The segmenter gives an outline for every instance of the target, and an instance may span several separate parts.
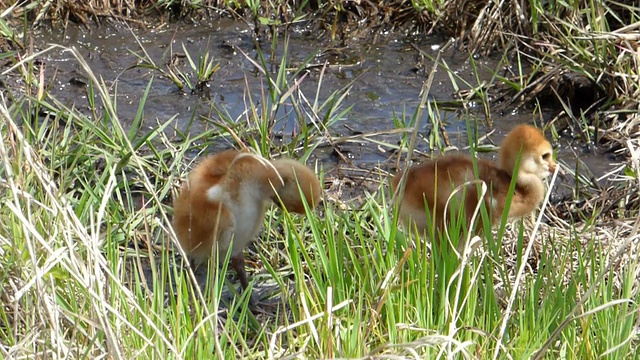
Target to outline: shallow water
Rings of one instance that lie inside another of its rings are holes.
[[[254,100],[260,99],[260,89],[265,87],[265,77],[258,72],[251,59],[258,59],[252,31],[246,24],[228,19],[221,19],[207,25],[172,24],[154,29],[131,29],[122,24],[90,28],[69,27],[65,34],[43,31],[35,36],[37,46],[44,48],[51,43],[77,48],[96,74],[117,93],[119,117],[126,128],[135,116],[142,95],[154,73],[147,69],[135,68],[142,46],[156,63],[163,67],[172,53],[184,53],[183,45],[192,56],[206,49],[221,64],[204,96],[181,94],[172,82],[155,75],[145,109],[145,118],[148,126],[154,126],[175,116],[174,125],[177,130],[194,134],[209,126],[201,120],[191,121],[195,114],[207,118],[215,118],[214,108],[223,109],[234,119],[241,118],[246,109],[246,98],[248,91]],[[320,64],[328,63],[318,94],[322,102],[333,91],[352,85],[342,107],[354,106],[347,117],[328,130],[336,137],[391,130],[395,128],[393,116],[410,118],[419,102],[422,87],[432,66],[431,60],[422,58],[417,48],[434,58],[446,39],[427,37],[412,45],[392,36],[377,38],[377,43],[360,43],[358,47],[338,48],[326,40],[319,40],[302,27],[291,32],[287,50],[289,62],[293,67],[317,53],[310,63],[320,65],[306,75],[300,86],[302,93],[312,102],[321,78]],[[56,79],[51,94],[63,102],[81,109],[88,109],[86,88],[81,82],[87,78],[69,52],[57,49],[48,53],[46,75]],[[340,144],[340,149],[348,158],[349,164],[342,163],[331,148],[319,148],[314,155],[328,169],[361,167],[370,168],[388,160],[393,152],[370,141],[362,139]],[[479,107],[470,111],[471,120],[478,120],[479,137],[490,134],[485,144],[498,144],[507,131],[516,124],[533,122],[541,117],[521,110],[516,113],[492,114],[490,129]],[[579,158],[598,177],[610,169],[608,158],[588,147],[573,141],[571,136],[561,137],[558,142],[558,158],[573,167]],[[491,79],[491,70],[500,66],[495,59],[476,60],[480,70],[478,80],[466,54],[453,50],[443,54],[443,59],[456,75],[472,84]],[[444,125],[453,146],[463,149],[468,146],[467,131],[468,115],[462,111],[440,110]],[[442,101],[454,100],[454,90],[448,72],[440,68],[436,73],[429,95],[431,99]],[[427,140],[432,126],[424,115],[422,120],[417,149],[427,152],[430,147]],[[295,118],[285,115],[276,128],[285,134],[294,131]],[[397,144],[399,137],[396,133],[371,137],[386,143]],[[275,53],[275,62],[270,65],[275,73],[284,49],[281,39]],[[270,53],[271,42],[259,42],[266,57]],[[222,142],[218,146],[224,148],[230,145]],[[491,158],[495,153],[485,155]]]

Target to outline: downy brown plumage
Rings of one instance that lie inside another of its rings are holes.
[[[315,173],[306,166],[295,160],[287,158],[279,158],[270,162],[277,170],[283,181],[283,185],[277,190],[272,199],[276,204],[280,205],[280,201],[288,211],[303,214],[306,212],[300,194],[301,190],[308,207],[312,209],[319,203],[321,197],[322,191],[321,185]]]
[[[487,184],[488,190],[484,200],[492,225],[500,220],[505,209],[510,184],[513,176],[517,176],[515,189],[508,211],[508,217],[522,217],[534,211],[541,202],[545,194],[543,180],[555,171],[556,166],[551,145],[544,137],[540,129],[527,125],[520,125],[511,130],[503,142],[500,151],[499,164],[483,159],[476,159],[478,171],[477,176],[474,171],[473,160],[468,156],[450,155],[409,168],[406,178],[405,189],[400,205],[400,216],[407,225],[416,227],[421,232],[426,232],[429,221],[426,214],[428,209],[436,229],[442,231],[444,224],[444,206],[455,188],[469,181],[480,179]],[[458,193],[457,200],[465,208],[466,224],[470,225],[472,215],[479,201],[479,194],[476,184],[466,185],[465,191]],[[392,187],[395,192],[403,173],[399,173],[392,180]],[[514,174],[518,155],[520,159],[518,171]]]
[[[173,227],[180,245],[194,265],[206,261],[217,252],[220,260],[224,259],[231,246],[230,265],[236,272],[243,288],[248,286],[243,251],[256,237],[263,223],[266,205],[269,200],[276,200],[279,194],[285,209],[296,212],[305,212],[298,188],[299,183],[306,201],[311,208],[318,203],[321,195],[320,183],[314,173],[304,165],[294,160],[282,159],[271,162],[251,153],[228,150],[205,158],[192,170],[182,187],[179,195],[174,201]]]

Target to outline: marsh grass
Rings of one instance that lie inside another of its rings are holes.
[[[22,57],[2,73],[20,77],[29,88],[0,94],[0,202],[0,280],[0,354],[6,358],[34,357],[187,358],[329,358],[576,358],[639,358],[638,315],[640,269],[637,206],[626,209],[619,202],[639,201],[626,191],[609,210],[618,213],[610,226],[599,219],[609,215],[604,202],[573,225],[555,215],[547,203],[538,217],[486,229],[481,243],[474,243],[474,251],[460,257],[449,242],[427,243],[416,232],[397,226],[397,208],[383,178],[356,208],[327,194],[323,208],[299,217],[277,209],[269,210],[261,240],[248,253],[255,294],[270,286],[276,292],[255,315],[247,310],[248,294],[234,296],[224,270],[206,271],[204,281],[185,266],[170,227],[170,202],[180,180],[192,165],[189,152],[203,153],[203,147],[221,139],[267,156],[285,154],[306,159],[320,146],[332,146],[342,141],[366,141],[399,152],[398,163],[414,155],[418,124],[430,121],[434,147],[443,151],[447,146],[439,106],[428,101],[428,82],[417,111],[398,115],[398,128],[388,131],[401,139],[401,145],[376,139],[377,133],[338,140],[330,131],[350,110],[342,103],[347,89],[340,89],[324,99],[301,92],[300,83],[309,79],[305,64],[292,72],[284,55],[281,60],[261,53],[252,63],[265,79],[260,94],[246,93],[246,113],[234,119],[222,108],[213,109],[216,118],[200,119],[217,125],[207,132],[168,137],[176,119],[161,120],[151,129],[141,126],[150,82],[131,127],[124,129],[118,117],[116,97],[76,52],[68,49],[88,77],[91,115],[55,100],[33,62],[40,53]],[[623,142],[631,160],[619,169],[626,186],[638,188],[638,148],[636,140]],[[475,117],[467,111],[472,149],[483,149]],[[453,215],[448,237],[457,239],[466,232]],[[291,125],[291,135],[280,136],[278,128],[283,122]],[[483,89],[477,88],[484,107],[489,101]],[[436,58],[435,67],[446,69],[446,64]],[[459,86],[461,80],[451,73],[451,82]],[[101,100],[101,111],[93,101],[95,95]],[[320,89],[324,72],[316,77]],[[206,53],[189,57],[206,59]],[[511,84],[526,84],[525,78]]]
[[[189,90],[190,94],[197,94],[201,96],[206,96],[209,82],[219,67],[219,63],[214,60],[208,51],[197,54],[197,57],[190,54],[187,50],[184,44],[182,44],[183,53],[177,53],[173,51],[173,45],[168,49],[164,59],[159,59],[166,64],[164,66],[158,65],[134,35],[139,44],[142,55],[132,52],[135,56],[139,58],[139,63],[133,67],[140,68],[149,69],[170,81],[181,91]]]
[[[92,75],[92,88],[108,104],[107,111],[94,121],[45,94],[42,99],[24,98],[10,104],[3,98],[2,117],[3,202],[2,242],[3,306],[0,316],[4,321],[1,352],[7,357],[53,354],[69,356],[155,357],[190,358],[211,353],[218,357],[284,357],[299,353],[307,357],[370,357],[401,356],[417,358],[448,357],[554,357],[565,352],[578,359],[601,354],[614,359],[635,354],[637,325],[638,276],[637,251],[637,228],[631,228],[622,236],[624,247],[616,248],[616,242],[586,239],[585,234],[556,232],[536,221],[534,228],[546,229],[544,240],[531,234],[531,225],[505,227],[495,240],[481,244],[470,257],[460,258],[448,242],[429,246],[412,231],[399,231],[385,186],[368,195],[358,209],[343,210],[339,204],[327,200],[320,216],[298,217],[274,209],[268,217],[262,241],[258,246],[260,267],[256,279],[272,279],[280,292],[265,313],[253,314],[247,308],[248,297],[228,296],[224,271],[209,271],[204,285],[183,265],[178,251],[173,251],[167,202],[185,167],[190,138],[176,145],[164,136],[173,119],[145,132],[135,123],[128,131],[120,127],[109,90]],[[243,122],[260,135],[247,145],[267,155],[270,151],[308,154],[329,135],[328,128],[342,117],[340,91],[324,102],[308,100],[297,88],[301,74],[283,74],[284,62],[271,74],[261,61],[260,65],[270,85],[265,87],[259,103],[248,96],[246,118],[222,120],[230,130],[233,123]],[[313,119],[312,126],[299,128],[307,143],[294,136],[286,146],[273,144],[273,128],[282,118],[281,104],[288,104],[302,122]],[[47,118],[30,118],[23,109],[36,105],[52,110]],[[449,236],[455,239],[465,231],[452,223]],[[407,122],[415,126],[425,114],[418,110]],[[429,112],[429,119],[437,124],[439,112]]]
[[[640,7],[605,1],[564,3],[550,6],[544,2],[532,1],[530,8],[533,27],[530,32],[514,34],[512,40],[517,53],[517,74],[505,81],[513,90],[507,92],[509,99],[504,102],[504,106],[531,104],[540,108],[539,112],[546,111],[544,103],[555,103],[560,109],[553,119],[559,131],[567,129],[584,134],[584,141],[596,143],[614,148],[628,156],[626,140],[637,141],[637,128],[628,126],[637,122],[637,103],[638,83],[635,78],[638,56],[634,45],[638,38],[637,22],[640,17]]]

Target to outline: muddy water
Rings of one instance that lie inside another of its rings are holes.
[[[260,89],[266,86],[265,77],[258,72],[251,59],[257,59],[257,51],[250,28],[244,23],[222,19],[208,25],[171,25],[152,30],[131,29],[121,23],[89,29],[69,27],[65,33],[42,32],[36,36],[36,43],[42,48],[51,43],[77,48],[94,72],[117,92],[119,117],[126,128],[136,114],[141,97],[151,78],[155,75],[145,109],[146,125],[153,126],[174,117],[175,130],[195,134],[208,126],[193,114],[215,119],[215,108],[222,109],[235,119],[244,119],[247,91],[256,100],[260,99]],[[406,43],[396,37],[378,37],[376,43],[363,43],[343,49],[327,40],[319,40],[302,28],[292,31],[287,50],[290,65],[294,67],[313,54],[312,64],[329,64],[320,87],[320,102],[334,91],[352,84],[343,106],[353,106],[353,110],[329,131],[336,137],[395,129],[393,118],[405,113],[408,121],[418,104],[422,87],[433,64],[430,59],[420,56],[418,48],[433,58],[445,40],[440,38],[426,38],[412,44]],[[142,53],[141,46],[160,67],[165,68],[171,53],[184,53],[182,46],[194,56],[206,50],[220,62],[220,68],[210,83],[205,96],[181,94],[174,84],[149,70],[134,67]],[[61,50],[54,50],[47,55],[47,75],[56,79],[51,94],[63,102],[87,110],[86,88],[81,85],[85,75],[70,54]],[[392,152],[371,142],[362,141],[340,145],[350,164],[341,163],[331,149],[320,149],[315,155],[329,169],[341,166],[369,168],[387,160]],[[524,112],[491,115],[492,128],[488,127],[480,109],[470,111],[471,121],[478,120],[480,136],[490,133],[489,141],[498,144],[508,129],[519,123],[531,123],[540,117]],[[562,137],[559,141],[559,158],[572,167],[579,157],[597,176],[609,170],[608,160],[602,155]],[[444,125],[453,146],[463,149],[467,146],[467,122],[470,116],[461,111],[441,110]],[[443,58],[454,73],[472,84],[479,83],[466,53],[450,50]],[[441,69],[436,74],[430,93],[431,99],[443,101],[454,100],[454,88],[447,72]],[[301,85],[302,92],[312,102],[320,80],[320,70],[315,69],[307,75]],[[423,117],[418,148],[423,151],[429,151],[428,136],[432,124]],[[294,118],[286,118],[277,126],[285,133],[293,131]],[[499,67],[496,59],[477,60],[480,68],[493,69]],[[284,50],[281,40],[271,70],[275,72]],[[394,144],[399,140],[398,135],[380,135],[375,139]],[[264,54],[269,57],[271,42],[259,42]],[[481,70],[479,81],[490,80],[491,70]],[[220,149],[230,145],[220,142]]]

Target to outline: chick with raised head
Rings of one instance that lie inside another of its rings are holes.
[[[553,159],[553,149],[540,130],[530,125],[519,125],[509,132],[501,146],[498,164],[484,159],[476,159],[477,167],[477,175],[474,169],[473,160],[468,156],[450,155],[412,167],[407,172],[404,193],[401,199],[399,211],[400,217],[411,227],[415,225],[420,232],[426,232],[430,221],[441,232],[444,227],[444,211],[445,205],[455,188],[470,181],[481,180],[487,184],[488,190],[483,199],[492,225],[501,219],[505,209],[512,177],[516,176],[514,192],[509,205],[508,214],[510,218],[522,217],[534,211],[542,201],[545,193],[543,180],[556,170],[556,163]],[[472,215],[481,198],[476,184],[471,184],[458,194],[457,202],[464,207],[468,229],[471,224]],[[396,190],[402,177],[401,172],[392,179],[392,189]],[[519,158],[519,165],[516,173],[516,165]]]
[[[218,254],[223,259],[231,246],[230,265],[236,272],[243,289],[248,287],[243,250],[255,239],[263,223],[267,202],[281,194],[282,204],[293,211],[304,210],[296,179],[298,179],[302,189],[308,188],[309,192],[303,192],[308,204],[316,204],[320,193],[315,186],[320,184],[311,170],[299,163],[293,165],[284,160],[271,162],[251,153],[229,150],[205,158],[192,170],[174,202],[173,227],[180,245],[194,265],[207,261],[212,256]]]

